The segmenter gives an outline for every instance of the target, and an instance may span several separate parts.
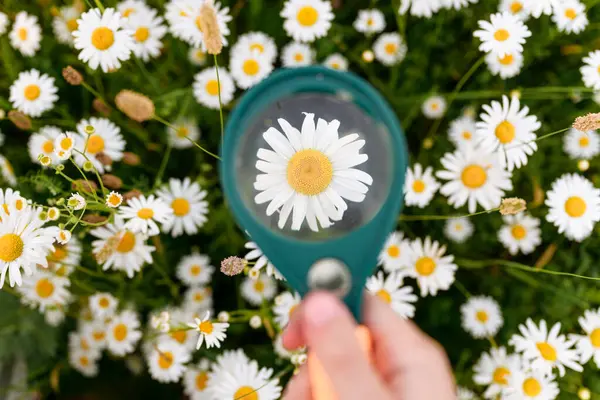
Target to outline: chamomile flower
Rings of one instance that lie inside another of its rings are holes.
[[[265,59],[267,64],[273,64],[277,56],[277,48],[274,39],[262,32],[249,32],[239,36],[238,40],[231,50],[231,54],[236,55],[245,52],[255,52],[258,54],[258,58]]]
[[[247,89],[257,84],[269,75],[273,71],[273,66],[267,57],[260,54],[258,50],[239,49],[238,52],[232,54],[230,62],[230,69],[232,77],[234,78],[238,87],[242,89]]]
[[[578,159],[589,160],[600,154],[600,135],[595,131],[582,132],[572,127],[567,134],[563,138],[563,147],[565,152],[572,159]]]
[[[188,366],[184,374],[184,379],[183,377],[185,395],[189,396],[189,400],[210,400],[208,386],[212,383],[209,376],[210,370],[210,361],[203,359],[195,366]]]
[[[58,42],[72,46],[74,42],[74,38],[72,34],[78,27],[78,23],[77,21],[80,17],[81,13],[76,6],[69,6],[67,7],[61,7],[58,14],[53,17],[52,24],[53,30]]]
[[[193,286],[186,290],[183,296],[183,305],[185,309],[193,313],[203,313],[212,308],[213,301],[212,296],[212,288],[205,286]]]
[[[41,29],[39,25],[37,16],[31,15],[24,11],[22,11],[17,14],[11,31],[9,34],[10,42],[13,48],[17,49],[23,56],[30,57],[34,55],[40,48],[41,37]]]
[[[56,241],[57,243],[62,245],[67,244],[70,240],[72,235],[70,231],[62,229],[64,230],[58,230],[56,237]]]
[[[73,132],[68,131],[58,135],[54,142],[54,152],[56,156],[59,160],[63,161],[71,157],[72,151],[75,145],[77,134]]]
[[[284,27],[288,35],[296,41],[303,42],[312,42],[319,38],[326,36],[331,26],[331,22],[334,18],[330,1],[324,0],[286,0],[281,15],[285,20]]]
[[[521,361],[519,356],[515,354],[507,354],[506,347],[500,347],[496,348],[491,348],[489,353],[483,353],[474,367],[474,374],[473,379],[476,384],[481,385],[486,385],[487,388],[483,395],[487,399],[496,399],[508,386],[509,380],[513,373],[518,372],[521,367]]]
[[[61,134],[61,130],[57,127],[53,126],[44,126],[36,133],[30,134],[28,142],[28,152],[33,163],[41,164],[39,160],[39,155],[49,156],[52,160],[52,164],[58,164],[60,161],[54,151],[54,144],[57,137]]]
[[[125,28],[126,20],[120,13],[111,8],[107,8],[102,12],[96,8],[83,13],[78,21],[78,29],[72,33],[74,37],[74,47],[80,51],[78,58],[88,64],[91,69],[96,70],[99,66],[105,73],[113,69],[120,69],[122,61],[127,61],[130,57],[134,42],[133,36],[131,31]]]
[[[61,325],[64,321],[66,316],[63,308],[58,306],[54,306],[54,307],[45,309],[44,314],[45,322],[49,325],[53,327],[57,327]]]
[[[405,204],[408,206],[416,206],[420,208],[423,208],[428,205],[439,188],[441,186],[434,177],[432,167],[427,167],[424,171],[420,164],[416,163],[412,168],[408,168],[406,175],[403,192],[404,190]]]
[[[482,42],[479,49],[487,53],[492,53],[499,57],[503,57],[508,54],[518,53],[523,51],[523,45],[526,41],[526,38],[531,36],[531,32],[518,17],[507,12],[491,14],[490,21],[482,20],[478,22],[480,29],[474,32],[474,36],[479,38]]]
[[[82,244],[76,237],[72,237],[67,243],[63,245],[55,243],[54,246],[54,250],[48,254],[47,258],[49,262],[49,267],[57,276],[67,276],[74,270],[74,266],[80,263],[82,252]]]
[[[42,73],[35,69],[21,72],[13,83],[10,88],[10,101],[13,107],[27,115],[34,117],[39,117],[46,111],[50,110],[54,107],[54,103],[58,100],[57,89],[54,82],[54,78]]]
[[[246,254],[244,258],[249,261],[255,260],[252,270],[256,271],[260,271],[264,266],[266,272],[268,276],[272,276],[279,280],[284,280],[283,276],[279,273],[275,267],[268,259],[261,250],[255,242],[250,241],[246,243],[244,247],[250,250],[250,252]]]
[[[575,349],[571,349],[576,341],[568,340],[565,336],[560,334],[561,323],[557,323],[549,330],[547,329],[546,320],[541,320],[538,327],[532,320],[528,318],[525,324],[518,325],[520,334],[514,334],[508,343],[515,347],[516,351],[522,353],[524,359],[531,362],[531,369],[544,374],[550,374],[553,368],[557,368],[561,377],[565,375],[565,366],[579,372],[583,371],[582,367],[578,362],[578,355]]]
[[[221,379],[217,380],[213,378],[214,382],[211,386],[210,390],[214,398],[223,399],[227,399],[252,398],[260,396],[260,400],[275,400],[279,399],[282,391],[278,378],[273,378],[273,370],[269,368],[260,368],[256,361],[252,360],[246,362],[235,364],[229,369],[227,374],[220,375]]]
[[[493,52],[486,55],[485,60],[489,70],[494,75],[499,75],[503,79],[508,79],[518,75],[520,73],[523,66],[523,54],[519,52],[515,52],[511,53],[508,53],[501,57],[494,54]]]
[[[21,302],[34,308],[38,308],[43,312],[47,307],[64,306],[71,300],[71,295],[68,289],[70,285],[69,279],[55,275],[49,271],[38,269],[33,276],[24,280],[23,285],[16,289],[21,295]]]
[[[10,214],[11,209],[15,208],[19,211],[23,210],[27,202],[24,199],[21,195],[19,191],[16,191],[11,188],[0,188],[0,212],[4,211],[5,213]],[[0,221],[1,223],[1,216]]]
[[[484,296],[475,296],[468,299],[468,301],[461,306],[462,324],[463,329],[476,338],[494,337],[502,326],[504,322],[500,308],[497,302],[490,297]]]
[[[301,132],[281,117],[278,121],[284,134],[274,127],[269,128],[262,136],[274,151],[262,148],[258,150],[256,168],[261,172],[257,176],[253,187],[259,192],[254,199],[257,204],[269,203],[266,209],[266,215],[270,216],[280,209],[278,228],[283,229],[292,213],[291,230],[300,230],[305,220],[312,231],[330,227],[334,221],[339,221],[348,207],[346,200],[357,203],[363,202],[373,181],[369,174],[355,167],[368,161],[368,155],[359,153],[366,140],[359,139],[359,134],[353,133],[340,138],[338,131],[341,122],[334,120],[328,123],[320,118],[315,126],[314,115],[306,112]]]
[[[291,68],[311,65],[314,61],[314,52],[309,45],[297,42],[290,42],[282,49],[281,60],[284,67]]]
[[[76,211],[81,210],[85,208],[87,204],[86,200],[78,193],[72,193],[72,195],[68,198],[67,202],[67,206],[71,208]]]
[[[114,296],[109,293],[103,292],[99,292],[89,297],[89,307],[92,314],[95,318],[101,318],[112,317],[114,314],[118,305],[118,300]]]
[[[374,43],[373,50],[376,58],[383,64],[387,66],[392,66],[398,64],[406,57],[407,47],[402,37],[396,32],[392,33],[385,33],[380,35]]]
[[[520,400],[524,399],[547,400],[553,400],[558,396],[559,392],[558,384],[554,380],[554,376],[546,374],[539,370],[533,369],[524,369],[517,369],[511,376],[509,380],[509,384],[503,393],[502,398],[508,400]]]
[[[163,46],[162,39],[167,32],[167,28],[164,24],[164,20],[161,16],[157,16],[157,12],[154,8],[137,12],[128,17],[125,27],[133,32],[133,41],[132,50],[135,56],[146,62],[153,58],[157,58],[161,53]]]
[[[366,9],[358,11],[358,15],[356,19],[353,24],[354,28],[359,32],[369,35],[382,32],[385,29],[386,25],[384,14],[378,9]]]
[[[93,359],[97,359],[100,355],[100,351],[94,345],[86,333],[82,332],[86,325],[82,323],[81,327],[80,332],[73,332],[69,333],[68,340],[68,346],[69,352],[76,352],[85,353],[89,355]]]
[[[344,56],[339,53],[335,53],[330,55],[323,61],[323,65],[331,69],[339,71],[348,71],[348,60]]]
[[[551,15],[553,10],[553,6],[559,1],[557,0],[522,0],[525,10],[531,15],[535,18],[539,18],[542,15]]]
[[[438,119],[442,117],[445,113],[447,108],[447,104],[445,99],[441,96],[434,95],[426,99],[421,108],[422,111],[425,116],[430,119]]]
[[[115,191],[111,191],[106,197],[106,199],[105,203],[108,207],[112,208],[116,208],[120,206],[121,205],[123,200],[123,196]]]
[[[587,26],[589,22],[586,13],[586,8],[584,4],[578,0],[562,0],[555,3],[553,7],[553,12],[552,19],[555,23],[561,32],[572,33],[578,34],[582,32]]]
[[[172,341],[159,341],[153,348],[146,360],[149,367],[150,374],[152,378],[162,383],[177,382],[181,379],[186,369],[185,365],[191,358],[190,352],[180,345]]]
[[[183,181],[176,179],[170,179],[168,185],[157,191],[158,198],[172,210],[172,217],[163,223],[162,229],[165,233],[170,232],[173,237],[181,236],[184,233],[188,235],[193,235],[197,233],[199,228],[207,221],[208,203],[205,199],[208,192],[201,189],[200,185],[196,182],[192,182],[187,176]]]
[[[410,11],[411,15],[422,17],[431,18],[433,14],[440,10],[442,6],[442,0],[402,0],[400,4],[399,13],[401,14],[405,14]]]
[[[525,0],[501,0],[499,7],[499,12],[506,12],[515,16],[521,20],[526,21],[529,17],[529,13],[527,9],[524,5]]]
[[[107,328],[107,347],[110,352],[117,356],[123,356],[133,352],[142,335],[139,329],[140,327],[140,323],[137,315],[134,311],[125,310],[113,317]]]
[[[215,347],[220,348],[220,343],[225,340],[226,336],[225,330],[229,327],[229,323],[213,322],[210,319],[210,313],[208,310],[202,319],[198,318],[195,319],[194,323],[189,323],[188,326],[195,329],[199,332],[199,336],[196,349],[199,349],[205,341],[207,348]]]
[[[207,53],[201,49],[199,48],[190,47],[189,51],[188,52],[188,59],[193,65],[198,66],[202,66],[206,64],[207,58]]]
[[[283,292],[275,298],[273,309],[273,312],[275,315],[274,319],[281,329],[285,328],[289,322],[292,313],[296,310],[299,305],[301,301],[300,295],[296,292],[293,293],[289,292]]]
[[[140,233],[135,233],[125,228],[123,220],[119,218],[115,218],[114,223],[110,223],[92,230],[89,234],[99,239],[92,241],[93,253],[105,271],[109,269],[125,271],[128,277],[132,278],[136,272],[139,272],[144,264],[152,262],[152,257],[155,247],[146,244],[147,237]]]
[[[14,170],[11,163],[2,155],[0,155],[0,174],[5,182],[6,183],[11,186],[15,186],[17,183],[17,179]]]
[[[366,286],[367,291],[376,296],[386,303],[390,305],[395,312],[402,318],[412,318],[415,312],[415,308],[414,304],[418,298],[413,292],[412,286],[403,286],[403,274],[399,272],[392,272],[385,278],[383,272],[379,271],[377,274],[367,279]]]
[[[429,295],[435,296],[439,290],[448,290],[455,279],[455,272],[457,268],[452,255],[444,255],[446,251],[446,246],[441,245],[436,241],[432,241],[429,236],[424,241],[419,238],[411,243],[408,261],[407,275],[416,278],[422,297]]]
[[[183,257],[178,264],[176,268],[176,275],[184,284],[191,286],[208,284],[214,271],[214,267],[210,263],[209,257],[195,251],[188,255]]]
[[[165,128],[167,133],[169,141],[173,147],[177,149],[189,148],[195,145],[190,141],[197,141],[200,136],[200,131],[195,120],[187,118],[178,118],[173,124],[176,130],[170,127]]]
[[[382,265],[384,270],[388,272],[392,272],[408,266],[408,255],[410,251],[410,241],[404,238],[403,232],[392,232],[388,237],[379,256],[379,265]]]
[[[595,90],[600,90],[600,50],[590,52],[583,60],[584,64],[580,69],[583,79],[584,83],[586,87],[591,88]]]
[[[220,86],[221,101],[222,105],[226,105],[233,101],[235,89],[233,79],[229,73],[223,68],[219,68],[219,76],[217,81],[217,74],[214,67],[210,67],[205,69],[194,76],[193,92],[194,96],[198,103],[212,109],[219,110],[219,84]]]
[[[576,347],[580,357],[581,363],[585,364],[593,358],[596,366],[600,367],[600,309],[598,310],[586,310],[583,316],[579,317],[578,321],[585,335],[570,335],[571,339],[576,340]]]
[[[457,386],[456,391],[456,400],[476,400],[476,396],[474,392],[465,387],[459,386]]]
[[[0,13],[0,36],[4,35],[6,32],[9,24],[9,20],[7,15],[5,13],[1,12]]]
[[[98,360],[99,356],[94,357],[91,353],[79,351],[69,351],[68,353],[69,363],[72,367],[83,375],[87,377],[93,377],[97,376],[98,372]]]
[[[266,300],[271,300],[277,292],[277,284],[271,277],[264,275],[260,275],[256,280],[249,277],[245,278],[241,285],[240,290],[243,298],[251,304],[255,306],[260,306]]]
[[[174,210],[161,198],[156,198],[153,194],[148,197],[142,195],[128,201],[127,205],[120,207],[119,216],[126,221],[125,228],[130,230],[135,233],[142,233],[151,236],[159,235],[160,231],[157,223],[166,224],[171,224],[174,217]]]
[[[93,321],[84,323],[80,328],[81,334],[90,345],[94,349],[100,352],[106,348],[106,336],[107,321],[102,319],[98,319]]]
[[[141,13],[151,10],[148,6],[144,0],[125,0],[119,2],[116,7],[118,12],[125,18],[134,17]]]
[[[81,152],[90,160],[99,173],[103,173],[112,169],[110,165],[105,165],[97,159],[98,154],[103,154],[109,157],[113,161],[119,161],[123,158],[123,154],[126,143],[120,131],[120,128],[111,121],[105,118],[98,118],[92,117],[89,119],[83,119],[77,125],[78,136],[76,136],[76,141],[75,146]],[[82,166],[87,161],[84,156],[77,152],[74,154],[75,162]],[[94,133],[90,135],[85,131],[87,126],[94,126]]]
[[[564,233],[567,238],[575,241],[580,242],[592,234],[596,222],[600,221],[600,189],[596,189],[592,182],[581,176],[576,174],[565,174],[553,182],[551,189],[547,194],[545,204],[550,208],[545,220],[554,224],[558,229],[558,233]]]
[[[498,234],[498,238],[504,247],[508,249],[511,255],[515,255],[520,252],[524,254],[529,254],[533,252],[537,246],[541,245],[541,237],[540,220],[531,216],[526,213],[522,213],[515,215],[509,215],[503,216],[504,224]]]
[[[448,133],[450,141],[454,143],[456,147],[460,149],[466,146],[469,147],[473,147],[475,143],[476,122],[474,118],[468,115],[464,115],[450,122],[450,127]]]
[[[3,287],[7,272],[11,287],[22,285],[21,268],[26,276],[32,276],[36,265],[48,268],[47,254],[54,250],[53,243],[55,239],[57,228],[53,227],[43,228],[44,223],[39,216],[41,209],[37,209],[26,207],[19,212],[2,213],[0,224],[0,288]]]
[[[195,349],[197,341],[197,337],[194,331],[186,327],[187,322],[193,319],[196,313],[183,308],[174,308],[169,314],[170,319],[169,324],[170,333],[166,335],[161,336],[161,340],[171,340],[181,345],[190,352]]]

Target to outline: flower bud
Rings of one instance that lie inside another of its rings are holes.
[[[115,101],[117,108],[131,119],[138,122],[141,122],[149,120],[154,116],[155,110],[154,104],[150,98],[142,94],[129,90],[122,90],[115,96]]]
[[[101,177],[104,186],[110,189],[112,189],[117,190],[121,188],[123,183],[121,179],[121,178],[111,174],[106,174]]]
[[[77,70],[70,66],[68,66],[62,69],[62,75],[66,82],[70,84],[71,85],[76,86],[81,85],[84,80],[82,75]]]

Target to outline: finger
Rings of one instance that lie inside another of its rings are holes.
[[[338,397],[345,400],[372,399],[384,400],[389,398],[389,394],[381,380],[363,352],[355,335],[356,323],[348,310],[339,299],[329,293],[318,292],[309,295],[305,300],[302,315],[302,331],[310,351],[314,353],[321,365]]]
[[[305,340],[302,329],[302,309],[303,307],[301,303],[290,317],[290,320],[283,333],[282,340],[283,345],[286,349],[291,350],[297,349],[306,345]]]
[[[283,397],[283,400],[311,400],[310,382],[307,367],[305,364],[300,369],[297,375],[296,375],[291,379],[289,384],[288,384]]]

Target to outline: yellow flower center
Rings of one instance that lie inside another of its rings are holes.
[[[241,386],[235,393],[233,397],[234,399],[255,400],[259,400],[259,398],[257,392],[252,387],[248,386]]]
[[[472,164],[463,169],[461,176],[462,181],[465,186],[471,189],[476,189],[482,186],[486,183],[487,179],[487,174],[483,167],[476,165]]]
[[[90,348],[89,344],[88,343],[86,339],[81,338],[80,341],[80,347],[84,350],[89,350]]]
[[[392,43],[389,43],[385,45],[385,52],[391,55],[392,54],[393,54],[396,52],[397,48],[396,44]]]
[[[23,252],[24,248],[24,243],[20,237],[20,236],[11,233],[3,235],[0,239],[0,260],[7,262],[11,262],[15,260],[21,256]]]
[[[66,25],[68,30],[71,32],[72,32],[78,29],[78,24],[77,19],[73,18],[66,21]]]
[[[137,212],[137,216],[142,219],[147,220],[153,218],[154,214],[154,211],[150,208],[142,208]]]
[[[600,328],[596,328],[598,329],[594,329],[590,335],[590,340],[592,344],[595,348],[600,348]]]
[[[111,205],[116,206],[117,206],[120,204],[121,200],[116,194],[111,194],[113,195],[109,195],[108,201]]]
[[[380,289],[376,294],[380,299],[389,304],[390,304],[392,299],[390,294],[387,290],[383,289]]]
[[[503,65],[509,65],[513,64],[514,60],[514,59],[513,55],[509,54],[506,54],[505,56],[501,58],[499,56],[498,61]]]
[[[253,59],[249,59],[244,62],[243,66],[243,70],[246,75],[254,76],[255,75],[259,72],[259,65],[257,61]]]
[[[204,298],[204,296],[200,293],[196,293],[194,296],[194,300],[197,302],[199,302],[203,300]]]
[[[54,145],[52,141],[50,140],[48,140],[43,144],[42,149],[44,153],[52,153],[54,149]]]
[[[467,131],[465,131],[462,133],[462,137],[466,140],[470,140],[472,137],[472,136],[471,132]]]
[[[585,201],[581,197],[577,196],[569,197],[565,203],[565,211],[570,217],[574,218],[578,218],[582,216],[586,212],[587,206]]]
[[[189,133],[189,129],[183,126],[182,126],[178,128],[176,132],[177,137],[182,138],[183,138],[187,137]]]
[[[48,217],[53,219],[53,218],[57,217],[57,213],[56,209],[52,208],[48,211]]]
[[[159,352],[158,361],[159,366],[160,368],[165,370],[170,368],[173,363],[174,358],[172,353],[167,351],[168,352]]]
[[[433,103],[431,104],[431,108],[433,111],[437,111],[439,108],[439,104],[437,103]]]
[[[519,12],[523,9],[523,6],[521,2],[519,1],[513,1],[510,6],[510,8],[511,12],[515,14]]]
[[[415,180],[412,186],[414,192],[418,193],[422,193],[425,189],[425,183],[421,180]]]
[[[394,245],[390,245],[387,250],[387,254],[391,257],[393,258],[397,258],[400,254],[400,250],[399,246]]]
[[[28,36],[28,32],[26,28],[20,28],[18,31],[19,40],[24,41],[26,40]]]
[[[323,152],[312,149],[298,151],[288,162],[287,171],[287,180],[289,184],[296,192],[310,196],[316,195],[325,191],[332,181],[333,177],[333,166],[330,160]]]
[[[336,62],[332,62],[334,63],[331,63],[331,68],[332,68],[337,70],[341,68],[340,64]]]
[[[98,303],[101,308],[108,308],[110,304],[110,303],[109,299],[105,297],[101,297],[99,300],[99,303]]]
[[[217,96],[219,93],[219,84],[217,80],[211,80],[206,83],[205,89],[208,94],[212,96]]]
[[[557,360],[557,353],[554,347],[548,343],[546,342],[537,342],[536,346],[540,353],[543,358],[548,361],[552,361],[553,362]]]
[[[60,143],[60,147],[64,150],[66,151],[72,148],[73,142],[72,138],[68,137],[64,137],[66,138],[61,139]]]
[[[505,120],[498,125],[495,130],[495,134],[498,139],[502,144],[506,144],[512,142],[515,137],[515,128],[513,124]]]
[[[525,394],[526,395],[530,397],[534,397],[540,394],[542,389],[542,388],[539,382],[534,378],[527,378],[523,383],[523,390]]]
[[[196,385],[196,389],[201,392],[205,390],[207,386],[207,383],[209,378],[207,373],[205,372],[200,372],[196,377],[195,381]]]
[[[27,86],[26,86],[24,90],[24,95],[27,100],[32,101],[36,100],[40,95],[41,91],[39,86],[35,84],[31,84]]]
[[[571,20],[574,20],[577,16],[577,15],[576,11],[572,8],[569,8],[565,10],[565,17],[566,17]]]
[[[373,19],[371,18],[370,17],[367,21],[367,25],[370,26],[372,26],[374,23]]]
[[[498,367],[494,372],[493,377],[493,381],[498,384],[503,385],[507,385],[508,381],[507,377],[511,374],[509,370],[507,368],[503,367]]]
[[[57,276],[66,276],[67,272],[67,269],[65,265],[63,265],[58,268],[55,272]]]
[[[100,331],[97,331],[93,333],[93,336],[94,340],[98,341],[102,341],[105,337],[106,336],[104,332]]]
[[[523,240],[521,239],[525,238],[527,232],[525,228],[521,225],[516,224],[518,225],[514,225],[511,229],[511,233],[514,238],[518,240]]]
[[[297,62],[302,62],[304,59],[304,57],[302,53],[296,53],[294,56],[294,60]]]
[[[55,249],[51,256],[54,260],[60,261],[66,258],[68,254],[68,253],[64,246],[62,245],[55,245]]]
[[[135,234],[129,231],[126,231],[122,236],[120,240],[116,250],[120,253],[127,253],[131,251],[134,247],[136,243],[136,239]]]
[[[106,27],[97,27],[93,32],[91,38],[92,45],[99,50],[103,51],[109,49],[113,45],[114,41],[114,34],[112,30]]]
[[[510,36],[510,33],[505,29],[498,29],[494,34],[494,38],[498,41],[503,42],[507,40]]]
[[[489,319],[487,312],[486,312],[482,310],[476,312],[476,318],[479,322],[483,323],[486,323]]]
[[[148,38],[150,33],[148,28],[146,27],[139,27],[136,31],[134,35],[136,41],[144,43]]]
[[[103,151],[105,147],[105,143],[103,138],[101,136],[97,135],[94,134],[89,137],[86,151],[91,154],[95,154]]]
[[[265,288],[265,284],[261,281],[259,280],[254,283],[254,288],[257,292],[261,293],[263,292]]]
[[[201,333],[207,334],[211,334],[213,331],[213,326],[212,322],[207,320],[202,322],[198,325],[198,329],[199,329]]]
[[[171,206],[175,215],[180,217],[188,214],[190,210],[190,205],[189,201],[183,198],[177,198],[172,201]]]
[[[262,44],[258,43],[255,43],[250,46],[250,50],[256,50],[260,53],[263,53],[264,51],[264,46]]]
[[[589,146],[590,142],[589,137],[585,136],[583,136],[579,139],[579,143],[580,147],[584,147],[584,148]]]
[[[54,290],[54,284],[48,279],[47,278],[43,278],[38,281],[35,288],[36,292],[39,297],[44,299],[49,297],[53,294]]]
[[[182,344],[184,344],[187,338],[187,332],[184,330],[180,330],[178,331],[172,332],[170,336],[179,343]]]
[[[298,11],[297,16],[297,20],[300,25],[307,27],[313,26],[317,21],[319,16],[317,11],[314,7],[310,6],[304,6]]]
[[[202,269],[199,265],[192,265],[190,268],[190,274],[193,276],[198,276],[200,273]]]
[[[84,356],[81,356],[79,359],[80,364],[85,367],[89,365],[89,361],[88,357]]]
[[[124,10],[122,14],[124,16],[122,17],[127,17],[132,14],[132,13],[136,11],[135,10],[134,8],[128,8]]]
[[[113,329],[113,335],[116,340],[120,342],[124,340],[127,337],[128,329],[126,325],[121,323],[121,324],[116,325]]]
[[[432,258],[428,257],[420,257],[416,263],[416,270],[419,275],[424,276],[429,276],[435,271],[436,265],[435,261]]]

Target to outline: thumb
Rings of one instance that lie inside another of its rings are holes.
[[[352,316],[343,303],[331,294],[323,292],[311,294],[305,299],[302,311],[303,332],[309,351],[314,353],[322,366],[339,398],[344,400],[365,399],[370,398],[388,400],[389,396],[383,382],[378,376],[363,352],[355,335],[356,324]]]

